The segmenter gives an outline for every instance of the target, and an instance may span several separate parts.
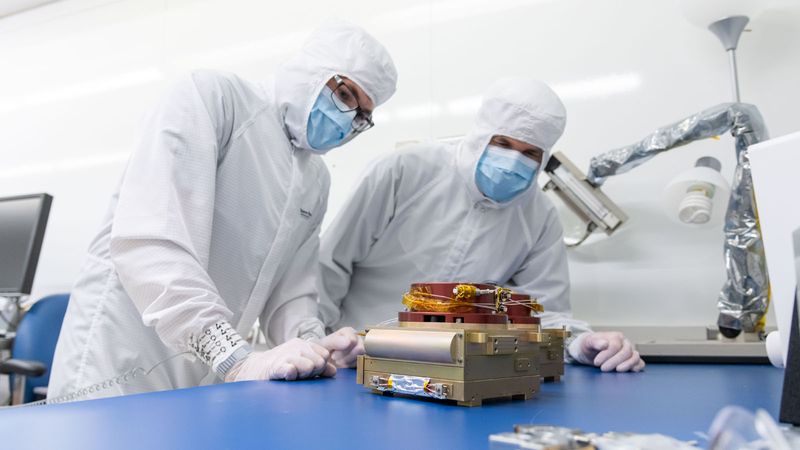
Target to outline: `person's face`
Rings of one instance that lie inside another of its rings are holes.
[[[336,93],[337,97],[344,103],[348,105],[354,105],[359,112],[367,116],[371,116],[374,109],[374,103],[358,84],[348,78],[343,76],[339,76],[344,86],[348,89],[337,89],[338,85],[337,81],[332,77],[326,84],[330,89]]]
[[[540,164],[542,163],[542,159],[544,154],[543,150],[535,146],[516,139],[501,135],[493,135],[489,143],[489,144],[508,149],[517,151]]]

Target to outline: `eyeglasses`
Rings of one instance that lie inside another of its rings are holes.
[[[334,80],[337,84],[331,95],[332,100],[337,109],[344,112],[358,111],[356,115],[353,119],[351,125],[354,130],[360,133],[373,127],[374,123],[370,115],[363,113],[359,105],[356,97],[350,88],[345,85],[343,79],[338,75],[334,75]]]

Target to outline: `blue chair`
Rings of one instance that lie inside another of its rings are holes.
[[[45,396],[50,374],[51,367],[56,345],[69,300],[69,294],[57,294],[42,298],[31,306],[28,312],[24,314],[17,329],[11,352],[11,359],[0,361],[0,373],[11,375],[12,397],[12,404],[27,403]]]

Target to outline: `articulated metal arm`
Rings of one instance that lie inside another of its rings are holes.
[[[678,122],[658,129],[653,133],[635,144],[609,151],[592,158],[586,180],[596,186],[601,185],[608,177],[624,173],[646,162],[657,154],[698,140],[716,136],[730,130],[735,139],[737,162],[724,228],[725,238],[724,253],[728,279],[721,290],[718,302],[720,312],[718,323],[722,333],[732,338],[741,331],[760,331],[763,326],[762,319],[768,307],[768,287],[769,283],[754,197],[748,152],[748,146],[769,138],[761,115],[755,106],[741,103],[725,103],[685,118]]]
[[[587,176],[588,181],[597,186],[601,185],[608,177],[624,173],[646,162],[657,154],[695,141],[720,135],[731,130],[736,137],[747,135],[748,145],[767,139],[767,133],[761,115],[755,106],[741,103],[724,103],[687,117],[675,123],[658,129],[637,143],[606,152],[592,158]]]

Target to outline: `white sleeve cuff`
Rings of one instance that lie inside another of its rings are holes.
[[[193,353],[216,372],[221,364],[223,364],[230,356],[240,349],[249,347],[246,342],[227,321],[222,320],[205,329],[199,334],[190,336],[188,345]]]
[[[298,324],[296,334],[295,336],[305,340],[322,339],[325,335],[325,325],[319,318],[310,318]]]
[[[593,365],[593,361],[586,357],[581,350],[583,341],[592,333],[590,332],[583,332],[573,339],[570,342],[567,347],[567,362],[571,363],[575,362],[586,365]]]

